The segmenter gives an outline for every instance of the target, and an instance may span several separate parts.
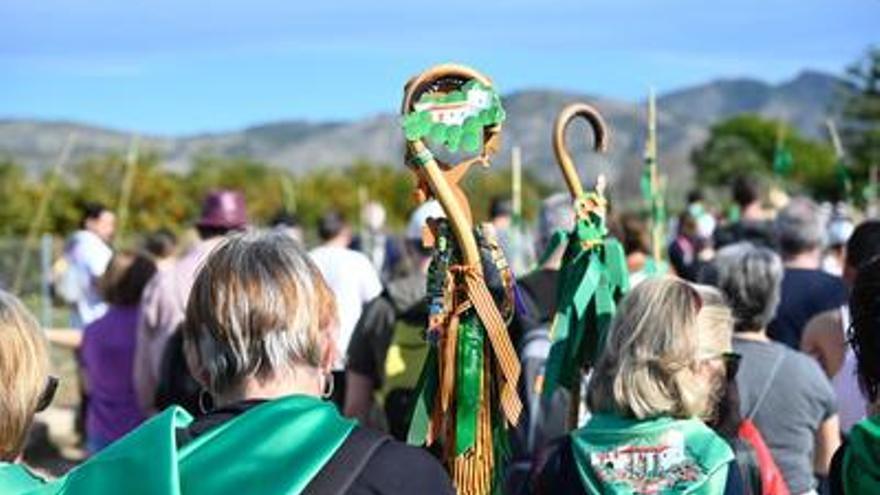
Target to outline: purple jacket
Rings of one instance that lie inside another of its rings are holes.
[[[86,326],[80,351],[88,385],[90,399],[87,406],[86,427],[89,436],[94,436],[111,441],[118,439],[139,425],[144,419],[144,415],[137,401],[132,375],[136,341],[136,332],[139,313],[137,306],[111,306],[105,315]]]

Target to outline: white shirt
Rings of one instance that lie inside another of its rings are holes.
[[[344,358],[355,327],[361,315],[364,304],[380,295],[382,291],[382,287],[379,276],[371,261],[364,254],[347,248],[331,246],[322,246],[312,250],[309,254],[319,269],[336,298],[339,322],[339,331],[336,343],[340,356],[334,366],[334,370],[344,370]]]
[[[75,304],[72,319],[72,325],[77,328],[82,328],[102,316],[107,309],[97,290],[97,281],[105,272],[113,253],[111,249],[102,239],[92,232],[85,230],[80,230],[74,234],[69,243],[66,254],[67,260],[71,265],[70,269],[75,270],[81,295]]]

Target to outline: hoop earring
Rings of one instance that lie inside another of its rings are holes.
[[[321,395],[322,399],[329,400],[333,395],[335,388],[335,381],[332,372],[328,372],[322,375],[322,391]]]
[[[207,414],[213,407],[213,399],[209,392],[205,389],[203,389],[199,392],[198,399],[198,405],[199,409],[202,414]]]

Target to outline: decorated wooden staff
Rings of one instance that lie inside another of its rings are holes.
[[[418,179],[418,199],[437,198],[449,219],[433,221],[428,244],[434,246],[434,257],[428,277],[430,312],[427,333],[430,349],[417,388],[417,394],[408,439],[413,444],[441,444],[445,463],[460,495],[486,494],[500,491],[501,466],[507,455],[507,427],[517,424],[522,408],[517,392],[520,365],[507,332],[507,324],[514,310],[513,278],[490,229],[474,229],[468,199],[458,183],[474,163],[488,164],[489,157],[498,149],[504,112],[490,80],[475,70],[457,65],[440,65],[427,70],[407,84],[402,109],[406,142],[406,162]],[[467,152],[476,156],[453,165],[436,159],[427,142],[452,153]]]
[[[605,178],[599,174],[595,189],[585,193],[565,143],[565,130],[575,118],[585,118],[592,127],[595,151],[602,152],[607,148],[608,132],[602,116],[592,107],[583,103],[575,103],[564,108],[556,119],[553,137],[553,143],[556,156],[574,203],[577,224],[571,232],[558,234],[548,250],[554,250],[563,242],[567,242],[557,288],[557,310],[551,330],[552,347],[546,366],[543,390],[545,398],[549,398],[558,385],[567,388],[571,393],[570,427],[577,427],[582,374],[584,369],[595,362],[604,343],[606,333],[618,301],[628,289],[628,275],[623,248],[617,240],[607,237],[608,232],[606,227],[607,201],[604,196]]]
[[[834,149],[836,161],[835,166],[835,175],[840,189],[845,200],[850,203],[852,202],[852,184],[849,170],[846,164],[846,158],[844,150],[833,119],[827,119],[826,124],[832,143]]]
[[[667,267],[663,261],[664,228],[666,223],[666,211],[663,188],[659,176],[657,158],[656,118],[656,106],[653,88],[649,93],[648,108],[648,134],[645,149],[645,163],[641,179],[641,190],[648,214],[651,237],[651,257],[645,271],[647,275],[657,275],[667,272]]]

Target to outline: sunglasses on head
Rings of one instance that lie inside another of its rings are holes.
[[[47,381],[38,401],[36,411],[39,412],[43,411],[48,408],[55,396],[59,382],[58,378],[50,375],[47,379]]]

